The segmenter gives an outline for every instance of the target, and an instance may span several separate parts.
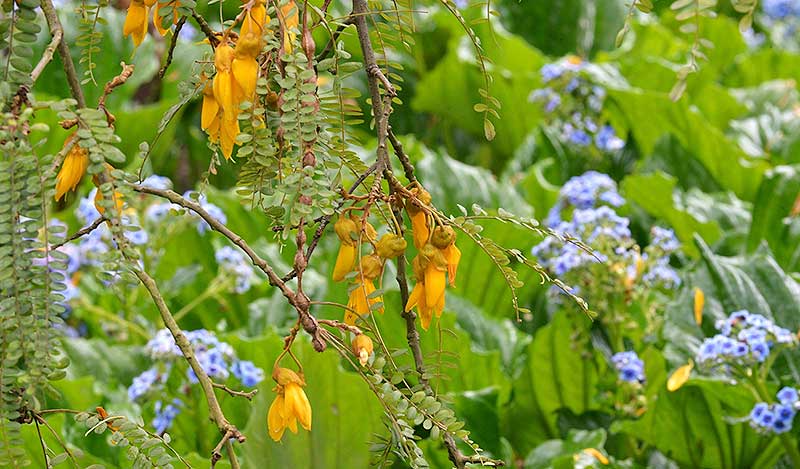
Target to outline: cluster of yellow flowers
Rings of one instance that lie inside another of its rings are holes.
[[[73,142],[77,134],[74,133],[65,140],[64,147],[72,145],[67,153],[59,171],[56,177],[55,200],[57,201],[61,199],[70,191],[74,191],[87,170],[89,163],[88,151],[79,145],[78,141]],[[101,203],[103,196],[99,188],[102,183],[96,174],[93,178],[93,182],[98,188],[96,193],[94,202],[96,208],[101,215],[105,214],[105,209]],[[121,195],[116,191],[114,195],[114,200],[117,210],[121,210],[124,202]],[[109,172],[114,169],[112,166],[106,163],[106,168]]]
[[[305,430],[311,431],[312,408],[303,389],[306,385],[302,372],[298,374],[290,369],[276,366],[273,371],[273,380],[277,383],[274,389],[277,395],[270,407],[267,418],[268,429],[270,437],[275,441],[279,441],[287,428],[293,433],[297,433],[297,427],[298,421]]]
[[[421,187],[415,187],[410,191],[411,197],[404,203],[411,222],[413,241],[418,253],[412,262],[416,283],[405,306],[406,310],[416,308],[419,312],[422,327],[427,331],[434,313],[441,317],[445,304],[444,292],[447,283],[454,286],[461,253],[455,244],[456,236],[454,230],[441,222],[437,223],[430,205],[431,195]],[[377,233],[370,223],[343,213],[333,227],[340,241],[340,247],[332,275],[333,281],[343,281],[350,272],[356,272],[350,292],[344,321],[352,326],[359,317],[367,316],[375,304],[382,304],[382,297],[375,294],[374,281],[380,277],[385,260],[399,257],[407,249],[407,243],[401,236],[391,233],[384,234],[376,243]],[[358,259],[359,245],[368,242],[374,246],[374,252]],[[378,312],[383,312],[383,307],[377,307]]]
[[[142,42],[147,33],[149,13],[150,8],[155,4],[155,10],[153,16],[153,22],[156,29],[163,37],[168,30],[163,27],[162,22],[162,17],[159,12],[162,7],[169,6],[173,8],[172,17],[172,25],[177,24],[179,16],[176,8],[181,4],[176,0],[166,2],[162,5],[158,0],[131,0],[128,8],[123,30],[123,36],[132,36],[135,46],[138,47]]]

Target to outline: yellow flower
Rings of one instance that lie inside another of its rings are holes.
[[[245,36],[251,33],[255,33],[255,36],[262,37],[264,32],[264,26],[271,20],[267,15],[266,7],[263,1],[258,1],[249,11],[244,17],[240,31],[240,36]]]
[[[411,223],[414,246],[419,249],[426,244],[430,235],[430,231],[428,221],[428,216],[422,208],[412,201],[406,202],[406,210],[409,216]],[[425,205],[429,205],[431,201],[431,196],[427,191],[421,188],[415,188],[410,191],[415,195],[419,202]]]
[[[369,357],[373,352],[373,342],[367,335],[363,334],[358,334],[354,339],[352,343],[352,348],[360,363],[363,367],[367,364]]]
[[[238,120],[239,106],[243,92],[233,75],[232,68],[233,60],[235,55],[232,47],[223,41],[215,50],[215,63],[216,73],[212,86],[214,98],[222,114],[220,121],[219,138],[221,148],[226,160],[231,157],[235,140],[240,132]]]
[[[598,450],[594,448],[587,448],[582,450],[583,453],[588,455],[592,457],[602,464],[607,466],[609,463],[609,459]]]
[[[668,380],[667,384],[667,388],[670,392],[674,392],[683,386],[687,382],[690,377],[693,366],[693,362],[690,360],[687,364],[682,366],[675,370]]]
[[[148,7],[143,0],[132,0],[129,5],[123,29],[123,33],[124,37],[132,35],[135,47],[139,46],[147,33],[148,15]]]
[[[694,317],[696,322],[698,326],[702,325],[704,304],[705,303],[704,292],[699,288],[695,286],[694,293]]]
[[[378,256],[374,254],[361,259],[360,271],[356,278],[355,284],[350,291],[347,307],[345,314],[345,324],[354,325],[357,319],[370,314],[373,305],[380,303],[383,301],[381,296],[371,296],[376,291],[373,281],[382,273],[382,264]],[[378,311],[383,313],[383,307],[379,307]]]
[[[89,163],[88,153],[87,150],[81,147],[76,141],[66,155],[56,179],[56,187],[55,200],[59,200],[69,191],[74,190],[85,173]],[[75,137],[74,133],[66,139],[64,146],[66,147]]]
[[[286,53],[291,53],[293,49],[293,43],[296,37],[296,32],[292,31],[298,28],[299,24],[299,16],[298,9],[294,1],[295,0],[289,0],[288,2],[280,7],[280,15],[283,21],[283,45]]]
[[[461,251],[455,245],[455,241],[456,237],[453,228],[448,226],[440,226],[435,228],[431,238],[432,243],[443,255],[446,264],[449,281],[450,286],[454,287],[457,270],[461,257]]]
[[[376,252],[382,257],[387,259],[396,258],[403,254],[407,247],[407,243],[403,237],[391,233],[385,233],[377,243]]]
[[[234,53],[234,58],[232,62],[232,70],[234,78],[242,90],[242,95],[244,99],[253,100],[255,92],[259,69],[256,57],[260,54],[262,45],[261,36],[256,32],[252,32],[242,33],[237,41]]]
[[[203,97],[201,115],[201,129],[207,132],[211,143],[217,143],[219,139],[220,125],[220,120],[219,115],[220,111],[220,107],[215,98],[211,82],[206,80],[203,89]],[[205,80],[206,77],[201,78]]]
[[[273,373],[273,378],[277,384],[274,391],[278,394],[270,407],[267,418],[269,435],[275,441],[279,441],[287,428],[296,434],[298,421],[305,430],[311,431],[312,409],[303,388],[306,384],[302,376],[287,368],[276,367]]]
[[[94,201],[95,208],[101,215],[105,215],[105,209],[101,202],[104,198],[104,197],[100,189],[101,181],[98,175],[94,175],[92,179],[94,184],[97,188]],[[124,202],[122,194],[117,191],[115,191],[113,195],[113,199],[118,212],[122,210]],[[105,165],[107,174],[114,170],[114,167],[107,163]]]
[[[355,238],[357,234],[357,225],[348,217],[341,215],[333,227],[340,241],[340,246],[337,257],[332,276],[333,281],[342,281],[346,275],[354,269],[356,257],[356,243]]]
[[[424,330],[428,329],[434,313],[439,318],[443,311],[445,303],[444,286],[444,280],[442,276],[441,288],[442,294],[437,297],[435,302],[428,302],[429,295],[426,278],[431,262],[425,258],[422,252],[413,260],[412,265],[416,280],[416,283],[409,297],[405,307],[406,311],[411,310],[416,307],[419,313],[421,325]],[[430,278],[435,278],[438,276],[434,275]]]

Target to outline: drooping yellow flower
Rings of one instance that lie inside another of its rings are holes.
[[[92,179],[94,184],[97,188],[94,200],[94,204],[96,209],[101,215],[105,215],[105,208],[103,203],[104,197],[100,188],[102,182],[98,176],[99,175],[94,175]],[[121,193],[114,190],[113,199],[117,213],[122,210],[124,203],[123,197]],[[105,164],[107,175],[115,168],[107,163]]]
[[[203,97],[201,115],[201,129],[205,131],[209,136],[209,140],[213,143],[219,142],[220,122],[220,107],[214,95],[211,81],[206,80],[203,89]],[[205,80],[206,77],[201,78]]]
[[[363,317],[369,315],[372,310],[373,305],[379,304],[383,301],[381,296],[372,296],[376,289],[373,282],[381,274],[383,265],[378,256],[374,254],[362,258],[361,260],[359,273],[350,292],[344,319],[346,324],[353,325],[359,317]],[[383,308],[381,305],[376,311],[383,313]]]
[[[234,56],[234,49],[224,41],[217,46],[215,53],[215,64],[216,72],[212,86],[214,98],[221,111],[219,138],[220,146],[226,159],[231,157],[236,138],[240,132],[238,120],[239,106],[243,93],[233,75],[232,67]]]
[[[252,101],[255,94],[256,84],[258,76],[259,68],[256,58],[260,53],[262,44],[261,36],[257,32],[253,31],[241,35],[237,41],[231,68],[234,77],[238,85],[242,90],[242,95],[243,99]]]
[[[312,415],[312,409],[307,397],[302,388],[306,385],[304,378],[292,370],[280,367],[276,367],[273,372],[273,378],[277,383],[274,389],[277,395],[270,407],[267,418],[269,435],[275,441],[280,441],[287,428],[296,434],[298,421],[305,430],[311,431]]]
[[[352,349],[362,366],[366,365],[370,356],[373,352],[373,342],[366,334],[359,334],[354,339],[352,343]]]
[[[356,250],[357,227],[351,218],[342,215],[334,225],[334,229],[340,241],[340,246],[337,257],[332,276],[333,281],[342,281],[347,274],[354,270],[357,248]]]
[[[88,153],[87,150],[79,146],[78,142],[75,142],[68,152],[56,177],[56,185],[55,200],[59,200],[69,191],[74,190],[85,173],[89,163]],[[75,137],[74,133],[66,139],[64,146],[69,145]]]
[[[442,271],[441,283],[437,286],[431,285],[430,288],[441,288],[441,295],[434,294],[429,296],[436,297],[434,302],[429,302],[428,284],[426,278],[432,261],[421,252],[412,262],[413,271],[416,279],[416,283],[409,297],[405,307],[407,311],[417,308],[419,314],[421,326],[424,330],[428,329],[434,313],[440,318],[445,305],[444,284],[443,272]],[[437,279],[441,278],[435,273],[430,278]],[[440,265],[443,260],[439,259]]]
[[[456,236],[452,227],[446,226],[440,226],[435,228],[431,238],[431,243],[442,253],[446,263],[449,283],[451,287],[455,287],[455,281],[458,267],[461,257],[461,251],[455,245]]]
[[[430,235],[430,230],[428,220],[428,214],[413,201],[406,202],[406,210],[409,216],[411,223],[414,246],[419,249],[426,244]],[[425,189],[419,188],[414,188],[411,191],[419,202],[425,205],[429,205],[431,201],[431,196]]]
[[[705,303],[704,292],[699,288],[695,286],[694,293],[694,317],[696,322],[698,326],[702,325],[704,304]]]
[[[283,22],[283,45],[286,53],[291,53],[293,49],[293,43],[296,37],[296,33],[294,30],[298,28],[299,24],[299,14],[297,6],[294,0],[290,0],[280,7],[280,12]]]
[[[670,392],[674,392],[683,386],[687,382],[690,377],[693,366],[693,362],[690,360],[688,363],[682,366],[675,370],[668,380],[667,384],[667,388]]]
[[[148,5],[142,0],[131,0],[128,8],[123,30],[124,37],[131,35],[136,47],[140,45],[147,33],[148,17]]]
[[[252,6],[243,19],[240,31],[240,36],[244,36],[253,33],[258,37],[262,37],[264,33],[264,26],[271,20],[267,15],[266,7],[263,0],[259,0]]]

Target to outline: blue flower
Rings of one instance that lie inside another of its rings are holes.
[[[254,387],[264,379],[264,373],[263,369],[257,367],[250,361],[237,361],[231,366],[231,371],[236,378],[246,387]]]
[[[800,7],[794,5],[795,1],[793,0],[763,0],[763,7],[764,13],[772,19],[777,20],[784,19],[790,16],[793,16],[797,14],[796,12]]]
[[[159,222],[166,218],[171,208],[175,207],[178,208],[180,207],[167,202],[160,202],[149,205],[145,211],[145,218],[150,222],[154,223]]]
[[[146,345],[145,349],[151,357],[155,359],[171,356],[180,356],[181,353],[175,342],[173,337],[168,329],[161,329],[156,334]]]
[[[769,411],[769,406],[765,403],[761,402],[756,404],[751,411],[750,415],[751,421],[760,421],[761,416],[765,413]]]
[[[800,398],[798,397],[798,393],[796,389],[792,387],[783,387],[777,394],[778,400],[783,404],[787,405],[794,406]]]
[[[157,381],[159,376],[156,368],[150,368],[150,369],[142,373],[138,376],[134,378],[132,383],[128,389],[129,400],[134,401],[148,392]]]
[[[142,186],[152,187],[151,188],[164,190],[172,188],[172,181],[167,177],[153,174],[144,179],[141,183]]]
[[[160,400],[155,403],[155,416],[152,422],[153,427],[155,428],[158,435],[162,434],[172,426],[174,420],[178,415],[183,404],[179,399],[175,398],[171,403],[167,405],[162,409],[162,403]]]
[[[612,356],[612,361],[619,374],[619,379],[626,382],[637,382],[642,383],[645,381],[644,368],[644,363],[634,351],[626,351],[617,353]]]
[[[660,249],[663,253],[668,254],[676,251],[680,249],[681,245],[676,236],[674,231],[671,229],[662,228],[654,225],[651,229],[651,241],[650,246]]]
[[[240,294],[248,291],[255,273],[247,258],[240,251],[228,246],[224,246],[215,252],[215,259],[222,269],[235,275],[235,291]]]
[[[220,207],[210,203],[203,203],[201,207],[207,211],[210,216],[223,224],[227,222],[227,218],[225,214]],[[200,234],[203,234],[211,228],[209,224],[204,220],[200,219],[197,226],[197,229]]]
[[[776,404],[774,407],[774,413],[779,420],[787,420],[792,421],[795,415],[795,410],[792,405],[780,404]]]
[[[619,150],[625,146],[625,142],[617,136],[613,128],[609,125],[604,125],[595,136],[595,146],[602,151],[611,152]]]
[[[603,201],[615,207],[623,205],[626,202],[619,196],[616,183],[607,175],[594,171],[589,171],[580,176],[576,176],[567,181],[561,189],[559,195],[559,199],[563,200],[576,208],[582,209],[594,207],[598,205],[598,201]]]
[[[770,350],[768,344],[762,341],[763,342],[758,342],[750,343],[751,352],[754,358],[759,362],[764,362],[769,354]]]
[[[581,129],[564,126],[567,133],[567,139],[574,144],[581,146],[588,146],[592,140],[588,133]]]
[[[648,285],[659,285],[668,288],[673,288],[679,286],[682,282],[676,271],[668,265],[665,257],[664,259],[660,259],[652,266],[648,270],[642,277],[642,281]]]
[[[792,429],[792,420],[775,419],[772,425],[772,429],[774,433],[779,434],[784,433]]]
[[[544,83],[554,80],[562,76],[565,71],[564,67],[557,63],[550,63],[544,65],[540,70],[541,77]]]
[[[554,111],[561,103],[561,99],[560,95],[556,94],[553,94],[547,102],[545,106],[545,112],[550,113]]]

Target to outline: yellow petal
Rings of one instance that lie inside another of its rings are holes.
[[[290,383],[285,389],[286,402],[291,406],[292,415],[296,417],[302,427],[307,430],[311,431],[312,415],[311,406],[304,391],[298,384]]]
[[[223,154],[226,159],[230,159],[235,141],[236,138],[240,132],[238,121],[237,119],[229,120],[224,118],[221,119],[220,136],[220,144]]]
[[[338,282],[343,280],[346,274],[353,271],[356,258],[356,247],[353,245],[341,244],[337,257],[332,276],[333,280]]]
[[[285,428],[281,412],[284,407],[284,398],[282,394],[278,394],[269,409],[268,416],[267,415],[268,431],[270,436],[274,441],[278,441],[282,438]]]
[[[449,281],[450,286],[454,287],[455,283],[458,266],[461,258],[461,251],[457,248],[455,244],[452,244],[443,250],[447,264],[448,275]]]
[[[680,367],[672,374],[668,380],[667,384],[667,388],[670,392],[674,392],[683,386],[687,382],[690,377],[693,366],[693,362],[690,360],[687,364]]]
[[[202,104],[201,119],[201,129],[206,130],[210,128],[213,122],[217,117],[219,112],[219,106],[212,93],[209,95],[204,93]]]
[[[247,57],[234,59],[232,66],[233,75],[238,85],[241,87],[244,98],[245,99],[252,101],[255,92],[258,75],[258,63],[254,58]]]
[[[407,303],[405,307],[406,311],[408,311],[419,305],[421,300],[424,304],[425,291],[424,293],[424,284],[421,282],[417,282],[409,296]]]
[[[129,5],[123,29],[123,34],[125,37],[132,35],[135,46],[140,45],[144,38],[147,32],[147,28],[148,10],[144,3],[134,0]]]
[[[425,270],[425,290],[426,296],[425,300],[427,305],[437,305],[441,300],[444,295],[445,285],[446,284],[445,271],[437,268],[432,261]]]
[[[426,244],[430,234],[430,231],[427,224],[427,216],[423,211],[419,210],[414,215],[410,215],[410,219],[412,227],[413,241],[416,248],[419,249]]]
[[[89,163],[88,155],[87,151],[75,143],[67,154],[56,178],[56,187],[55,200],[60,200],[69,190],[74,190],[85,173]],[[66,140],[65,145],[70,143],[72,136]]]
[[[694,317],[696,322],[698,326],[702,325],[704,304],[705,301],[704,296],[704,292],[699,288],[695,286],[694,293]]]
[[[610,460],[598,450],[594,448],[587,448],[581,451],[591,456],[599,462],[604,465],[608,465]]]

